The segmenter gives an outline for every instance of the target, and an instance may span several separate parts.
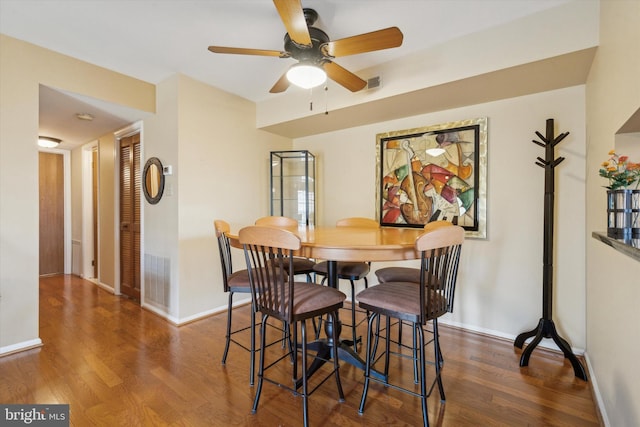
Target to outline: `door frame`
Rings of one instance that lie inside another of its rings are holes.
[[[63,163],[64,199],[63,203],[64,207],[64,274],[71,274],[71,268],[72,250],[71,227],[71,174],[70,151],[54,148],[39,148],[37,152],[45,152],[55,154],[63,155]]]
[[[98,207],[97,218],[93,218],[92,198],[93,196],[93,180],[91,164],[92,160],[92,152],[94,148],[99,150],[98,140],[95,140],[82,146],[82,213],[82,250],[80,270],[81,277],[88,279],[92,279],[99,283],[100,279],[100,263],[98,263],[98,270],[94,279],[92,276],[93,268],[91,261],[94,255],[93,252],[94,242],[99,240],[99,228],[96,236],[93,230],[93,221],[100,222],[99,211]],[[100,249],[99,244],[96,256],[99,260]],[[97,178],[99,182],[99,173]],[[98,194],[99,192],[99,183],[98,185]]]
[[[120,273],[121,269],[120,256],[120,184],[119,180],[120,174],[120,166],[119,161],[115,161],[114,164],[114,229],[114,260],[115,276],[114,291],[116,295],[121,295],[121,280]],[[140,135],[140,149],[141,163],[144,164],[144,142],[143,121],[138,121],[114,132],[115,141],[114,145],[115,151],[115,159],[119,159],[120,139],[139,133]],[[145,289],[144,276],[144,255],[145,251],[144,244],[144,198],[141,197],[140,204],[140,298],[140,304],[143,305],[145,300],[144,289]]]

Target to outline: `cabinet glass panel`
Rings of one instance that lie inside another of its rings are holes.
[[[288,217],[296,219],[300,225],[315,226],[315,158],[313,154],[305,150],[299,151],[277,151],[271,152],[271,196],[270,201],[271,215]]]

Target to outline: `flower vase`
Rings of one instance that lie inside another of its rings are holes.
[[[614,238],[623,239],[640,238],[640,189],[620,189],[616,190],[611,190],[607,191],[607,235]]]

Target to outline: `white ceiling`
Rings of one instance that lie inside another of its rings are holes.
[[[71,149],[77,146],[91,141],[96,138],[125,127],[133,122],[143,119],[148,114],[140,111],[79,95],[54,89],[41,85],[39,92],[40,115],[39,120],[39,135],[58,138],[63,141],[57,148],[64,149]],[[90,121],[78,119],[77,114],[89,115],[94,118]]]
[[[117,0],[0,0],[0,32],[7,35],[155,84],[176,73],[183,74],[256,102],[287,94],[269,94],[269,89],[294,60],[271,57],[213,54],[206,49],[210,45],[279,50],[283,49],[284,25],[270,0]],[[311,7],[318,12],[319,18],[315,25],[335,40],[392,26],[398,26],[404,34],[403,46],[397,48],[340,58],[335,62],[354,72],[422,50],[452,39],[478,32],[570,1],[563,0],[302,0],[303,7]],[[141,118],[140,113],[81,96],[43,88],[41,92],[40,131],[67,141],[60,148],[69,148],[104,134],[98,132],[98,126],[119,126]],[[71,113],[92,111],[96,117],[92,125],[68,118]]]

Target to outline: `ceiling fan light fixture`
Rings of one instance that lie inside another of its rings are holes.
[[[325,71],[319,66],[302,63],[300,63],[293,66],[288,70],[286,75],[289,82],[301,88],[308,89],[321,85],[326,81],[327,76]]]
[[[54,148],[58,146],[62,141],[61,140],[56,138],[43,136],[39,136],[38,140],[38,144],[40,147],[47,148]]]
[[[91,121],[95,118],[94,117],[92,114],[88,113],[76,113],[76,117],[80,120]]]

